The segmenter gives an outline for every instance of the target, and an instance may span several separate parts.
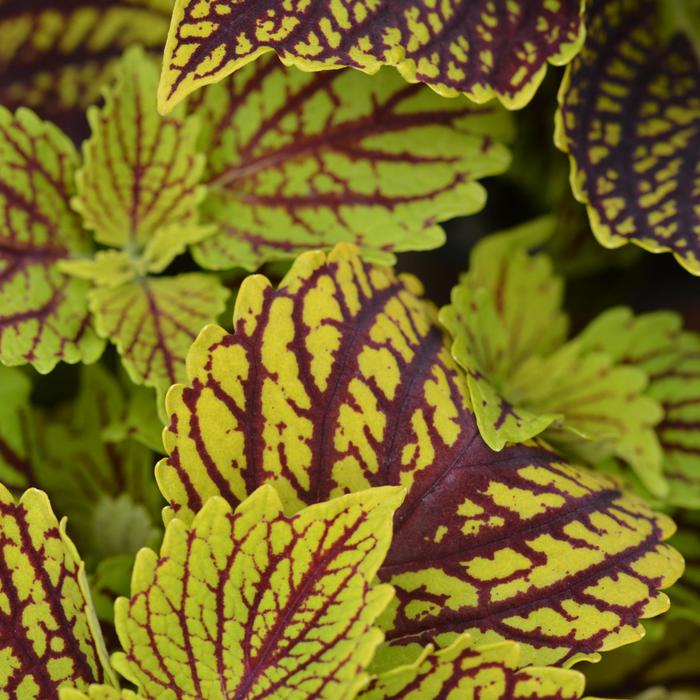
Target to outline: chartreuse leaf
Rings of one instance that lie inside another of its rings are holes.
[[[372,584],[391,542],[393,514],[403,498],[402,489],[385,487],[346,496],[310,507],[288,518],[274,489],[264,485],[234,511],[222,498],[210,498],[188,527],[180,518],[169,522],[160,554],[143,549],[136,558],[130,599],[118,599],[115,610],[117,630],[124,652],[113,657],[114,667],[134,684],[145,697],[216,698],[309,697],[352,698],[367,681],[365,670],[383,636],[373,624],[392,596],[391,586]]]
[[[92,685],[86,693],[73,689],[62,689],[60,692],[60,700],[146,700],[141,696],[129,690],[120,690],[106,686],[100,686]]]
[[[233,335],[214,325],[203,329],[187,357],[189,384],[172,387],[165,400],[171,420],[163,438],[169,457],[158,465],[156,477],[174,515],[189,522],[209,496],[220,495],[235,504],[265,482],[273,482],[287,508],[294,509],[341,494],[387,484],[402,484],[409,493],[396,518],[396,538],[378,577],[396,587],[397,598],[381,621],[392,644],[411,651],[433,636],[441,647],[468,630],[478,644],[509,640],[521,643],[523,665],[571,661],[640,638],[639,618],[652,616],[667,608],[667,597],[657,591],[676,580],[683,566],[678,555],[660,542],[674,530],[666,516],[653,514],[643,502],[620,492],[616,481],[568,464],[539,444],[515,445],[495,454],[481,439],[465,390],[464,377],[450,356],[448,343],[436,326],[434,308],[422,300],[419,282],[362,261],[353,248],[339,245],[330,255],[312,251],[299,257],[277,290],[260,275],[244,280],[237,298]]]
[[[103,351],[103,343],[91,329],[86,282],[66,276],[58,268],[59,261],[90,252],[92,243],[81,227],[79,218],[70,210],[68,202],[74,191],[74,175],[78,160],[77,152],[67,137],[53,125],[42,121],[30,111],[21,108],[15,116],[0,106],[0,209],[4,222],[0,230],[0,360],[9,366],[30,363],[41,372],[48,372],[59,362],[94,362]]]
[[[82,368],[79,390],[76,399],[38,417],[37,452],[33,464],[35,482],[50,494],[54,507],[68,517],[71,534],[92,571],[97,562],[114,555],[134,555],[139,548],[148,544],[158,535],[162,501],[153,482],[152,452],[134,441],[115,443],[106,441],[104,433],[107,427],[122,419],[126,410],[125,399],[115,379],[99,365]]]
[[[553,232],[555,221],[551,218],[541,218],[512,230],[489,236],[476,245],[472,253],[469,272],[463,275],[452,293],[452,304],[441,311],[440,320],[454,337],[453,354],[462,367],[466,369],[470,394],[480,432],[491,448],[499,450],[508,442],[522,442],[540,433],[562,415],[557,412],[549,413],[536,406],[531,410],[509,390],[512,376],[528,358],[549,353],[562,344],[566,336],[568,320],[562,309],[563,283],[554,273],[549,258],[544,255],[531,255],[528,250],[542,245]]]
[[[501,450],[507,443],[523,442],[545,431],[548,440],[593,464],[613,455],[627,460],[655,495],[664,495],[667,487],[661,475],[662,454],[653,428],[662,418],[661,406],[644,394],[648,376],[639,368],[619,366],[606,353],[587,353],[576,340],[566,343],[567,318],[561,309],[563,286],[546,254],[537,252],[554,231],[555,220],[547,217],[481,240],[472,253],[469,269],[452,292],[452,304],[441,311],[440,318],[453,337],[453,356],[467,373],[467,384],[480,432],[491,449]]]
[[[507,642],[477,647],[468,635],[462,635],[447,648],[434,652],[429,646],[414,663],[383,673],[372,679],[368,687],[359,694],[358,700],[424,700],[428,698],[509,698],[515,699],[558,698],[581,698],[584,686],[584,677],[580,672],[551,667],[519,667],[520,649],[516,643]]]
[[[51,700],[58,697],[58,686],[69,684],[82,689],[91,683],[114,683],[106,657],[106,651],[92,607],[82,564],[75,548],[65,532],[65,522],[58,524],[45,493],[33,489],[27,490],[17,504],[4,486],[0,485],[0,695],[9,698]]]
[[[0,482],[13,489],[26,488],[29,484],[29,478],[32,472],[31,460],[33,427],[31,422],[29,398],[32,383],[20,370],[0,366]]]
[[[511,122],[507,113],[493,106],[477,107],[464,98],[446,101],[425,87],[406,84],[394,71],[382,70],[373,78],[352,70],[308,74],[284,66],[269,56],[201,94],[190,109],[201,118],[200,148],[207,154],[206,181],[210,190],[203,212],[219,233],[195,246],[195,257],[204,267],[218,269],[243,266],[253,270],[266,260],[292,257],[298,253],[344,241],[356,243],[372,259],[392,260],[394,251],[439,247],[445,235],[436,222],[482,209],[487,194],[477,179],[505,171],[511,157],[502,142],[510,138]]]
[[[204,166],[204,157],[196,151],[198,127],[192,117],[184,118],[181,110],[166,118],[160,117],[155,108],[155,93],[158,77],[156,64],[138,47],[127,52],[120,62],[115,83],[104,91],[104,106],[91,108],[88,113],[92,134],[83,147],[84,164],[77,177],[78,194],[73,203],[97,241],[106,245],[140,251],[156,236],[196,239],[203,234],[197,222],[197,207],[205,192],[199,182]],[[162,243],[158,250],[158,268],[163,269],[181,250],[175,245],[170,252],[170,260],[160,260],[165,254]]]
[[[640,368],[649,376],[649,384],[646,393],[664,407],[664,418],[655,428],[663,454],[661,469],[670,489],[664,500],[670,505],[691,508],[700,508],[700,338],[697,334],[683,331],[681,317],[671,312],[655,312],[635,317],[628,308],[615,308],[606,312],[593,321],[581,334],[580,341],[591,351],[604,351],[618,363]]]
[[[172,0],[87,0],[79,2],[55,2],[51,0],[34,0],[30,3],[3,2],[0,6],[0,34],[3,38],[3,51],[0,57],[0,73],[4,77],[0,86],[0,102],[12,110],[24,105],[35,110],[43,117],[59,124],[77,138],[85,132],[84,111],[98,99],[101,86],[109,79],[117,56],[128,46],[138,42],[151,50],[160,51],[166,36],[172,7]]]
[[[530,4],[521,1],[449,0],[438,4],[429,0],[395,3],[385,0],[349,4],[341,2],[261,3],[250,0],[218,0],[204,4],[191,0],[177,0],[166,48],[159,95],[160,109],[167,111],[198,87],[220,80],[261,55],[274,50],[285,64],[312,71],[351,66],[373,74],[383,64],[395,66],[407,80],[424,82],[443,95],[454,96],[461,92],[477,102],[484,102],[496,95],[511,109],[527,104],[544,76],[547,63],[565,64],[578,50],[583,40],[582,4],[581,0],[559,0]]]
[[[679,31],[667,37],[661,17],[662,8],[673,3],[650,0],[592,0],[588,13],[586,46],[567,69],[559,96],[560,108],[557,115],[556,144],[570,155],[572,188],[576,197],[587,206],[592,229],[602,246],[615,248],[631,241],[652,252],[670,251],[687,270],[700,275],[700,181],[697,170],[697,135],[700,128],[700,64],[690,41]]]
[[[90,303],[98,333],[111,339],[115,344],[132,381],[154,387],[164,389],[183,378],[185,354],[197,332],[223,312],[228,292],[214,276],[198,273],[187,273],[171,277],[148,277],[116,287],[99,287],[91,292]]]

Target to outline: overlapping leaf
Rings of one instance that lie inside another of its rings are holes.
[[[383,636],[373,624],[393,594],[390,586],[373,584],[374,577],[390,545],[393,515],[402,498],[401,489],[384,488],[351,495],[326,503],[312,506],[287,519],[279,499],[270,485],[258,490],[234,511],[222,498],[209,499],[188,528],[179,518],[169,523],[160,556],[148,549],[139,553],[135,567],[130,600],[120,599],[116,607],[116,626],[125,653],[114,656],[113,664],[149,699],[173,695],[184,699],[209,698],[317,697],[352,698],[368,679],[364,671]]]
[[[31,474],[32,427],[30,415],[29,396],[31,389],[31,382],[21,371],[0,366],[0,482],[11,488],[25,488],[29,485],[28,480]]]
[[[700,178],[697,167],[700,150],[700,66],[690,41],[681,32],[666,38],[660,16],[664,3],[653,0],[593,0],[588,13],[586,46],[568,68],[560,94],[560,110],[557,116],[556,144],[571,155],[571,184],[577,199],[587,204],[593,230],[602,245],[615,248],[632,241],[652,252],[671,251],[681,264],[695,274],[700,274]]]
[[[123,363],[133,381],[162,389],[166,388],[183,377],[185,355],[193,339],[202,327],[216,318],[223,310],[228,292],[214,276],[197,273],[188,273],[177,276],[147,278],[113,288],[97,288],[91,292],[91,305],[98,333],[113,340],[121,354]]]
[[[160,51],[166,36],[172,5],[172,0],[43,0],[27,3],[4,0],[0,4],[0,33],[3,38],[3,50],[0,59],[0,103],[11,109],[26,106],[35,110],[43,117],[57,123],[75,137],[82,136],[86,130],[84,114],[86,108],[97,100],[101,86],[110,76],[115,60],[125,48],[135,43]]]
[[[102,686],[92,685],[86,693],[73,689],[62,689],[60,693],[60,700],[145,700],[141,696],[129,690],[120,690],[106,686]]]
[[[74,191],[74,172],[77,166],[77,153],[68,139],[56,128],[23,109],[13,115],[0,106],[0,208],[3,222],[0,229],[0,359],[4,364],[15,365],[31,362],[40,372],[48,372],[59,362],[95,361],[104,347],[91,328],[87,297],[88,283],[62,274],[58,265],[60,260],[89,252],[91,248],[89,237],[83,232],[78,217],[70,210],[69,200]]]
[[[175,514],[188,521],[212,494],[236,503],[265,481],[274,482],[284,502],[292,509],[345,492],[386,484],[402,484],[409,493],[397,516],[394,543],[379,576],[397,589],[397,599],[382,621],[393,644],[422,644],[433,636],[441,643],[468,629],[480,641],[516,640],[523,645],[523,664],[563,662],[639,638],[638,619],[663,611],[668,601],[658,590],[674,581],[682,567],[678,555],[660,542],[672,531],[671,523],[634,498],[622,495],[614,481],[570,465],[539,445],[515,446],[494,454],[482,441],[463,389],[464,378],[452,360],[430,306],[420,299],[420,285],[412,278],[396,278],[390,270],[363,263],[353,250],[341,245],[327,257],[313,252],[300,256],[277,291],[259,275],[244,281],[237,299],[233,335],[213,325],[203,330],[188,356],[189,386],[175,386],[166,397],[171,422],[164,439],[170,457],[156,468],[159,485]]]
[[[159,95],[161,109],[168,110],[193,90],[224,78],[262,54],[275,50],[284,63],[311,71],[351,66],[373,74],[383,64],[395,66],[410,82],[424,82],[443,95],[454,96],[460,92],[481,103],[496,95],[509,107],[520,107],[528,102],[544,75],[547,63],[564,64],[576,53],[583,39],[580,0],[529,3],[518,1],[455,0],[439,3],[423,0],[396,4],[387,0],[353,3],[325,3],[320,1],[282,4],[268,0],[218,0],[204,4],[191,0],[177,0],[166,49]]]
[[[550,667],[519,667],[520,651],[517,644],[506,642],[477,648],[467,634],[463,635],[447,648],[437,651],[426,650],[413,664],[397,668],[373,678],[369,686],[358,696],[359,700],[423,700],[427,698],[510,698],[514,700],[545,698],[549,700],[579,698],[583,694],[584,678],[579,672]]]
[[[197,207],[205,193],[199,182],[204,166],[204,158],[195,151],[198,128],[193,118],[185,119],[179,112],[167,118],[160,117],[155,108],[155,94],[158,78],[157,67],[139,48],[128,51],[120,63],[115,84],[105,91],[105,104],[100,108],[91,108],[88,114],[92,135],[83,147],[84,161],[77,179],[78,196],[74,201],[75,208],[80,212],[87,227],[93,230],[97,241],[113,247],[125,247],[134,252],[142,249],[156,237],[162,237],[172,243],[175,236],[195,240],[203,235],[197,221]],[[170,257],[158,262],[161,270],[181,251],[172,245],[168,251]]]
[[[0,692],[4,697],[43,700],[58,698],[58,686],[69,684],[83,689],[90,683],[114,682],[106,660],[106,652],[93,612],[82,565],[74,546],[65,534],[65,524],[59,525],[43,492],[29,489],[17,504],[8,491],[0,484]]]
[[[668,488],[661,474],[662,453],[653,427],[663,418],[660,405],[644,394],[648,379],[643,369],[623,365],[604,352],[592,352],[575,339],[565,344],[567,319],[561,308],[563,287],[547,255],[537,251],[553,232],[554,220],[546,217],[482,240],[474,249],[468,270],[452,292],[452,304],[441,311],[440,319],[453,336],[453,356],[467,373],[467,383],[481,435],[491,448],[499,450],[506,444],[521,442],[545,431],[547,439],[577,458],[595,464],[614,454],[626,460],[653,493],[662,497]]]
[[[691,508],[700,508],[700,338],[695,334],[683,331],[680,317],[672,313],[658,312],[635,317],[629,309],[617,308],[606,312],[588,326],[580,336],[580,341],[591,351],[602,350],[617,362],[641,368],[650,377],[647,393],[663,407],[665,417],[655,428],[663,452],[662,471],[669,486],[665,501],[672,505]]]
[[[437,247],[445,238],[437,222],[461,214],[470,214],[484,206],[485,192],[476,179],[505,171],[510,157],[502,142],[509,138],[510,122],[507,114],[493,106],[479,108],[463,98],[445,101],[425,87],[407,84],[393,71],[383,70],[371,78],[353,70],[309,74],[285,67],[269,56],[203,93],[190,109],[202,119],[201,149],[206,152],[209,195],[204,210],[208,220],[217,225],[218,234],[196,246],[196,257],[203,266],[216,269],[242,265],[253,270],[266,260],[284,257],[343,241],[354,242],[373,258],[391,259],[394,251]]]

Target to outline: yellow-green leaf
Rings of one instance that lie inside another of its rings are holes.
[[[560,91],[555,140],[558,146],[570,155],[573,194],[587,206],[592,229],[601,244],[612,249],[633,242],[652,252],[670,251],[687,270],[700,275],[700,178],[697,168],[700,126],[700,59],[681,30],[667,37],[661,15],[665,6],[675,4],[666,0],[592,0],[587,13],[587,38],[584,48],[567,69]]]
[[[358,700],[425,700],[429,698],[459,699],[484,698],[523,700],[560,700],[581,698],[584,687],[584,676],[577,671],[551,667],[519,667],[520,650],[518,644],[507,642],[477,647],[468,635],[463,635],[448,647],[435,652],[430,647],[412,664],[392,669],[373,678],[369,686],[359,694]]]
[[[114,656],[113,665],[149,699],[176,696],[182,700],[279,697],[351,699],[367,681],[365,670],[383,636],[373,624],[392,596],[392,587],[372,583],[390,545],[394,511],[402,500],[401,488],[383,488],[354,494],[308,508],[288,518],[274,489],[264,485],[234,511],[222,498],[209,499],[188,528],[179,518],[169,523],[160,553],[142,549],[135,564],[130,598],[116,601],[116,628],[125,653]]]
[[[31,458],[33,439],[33,427],[30,412],[29,397],[31,389],[31,382],[20,370],[0,366],[0,482],[12,489],[28,487],[32,472]]]
[[[261,55],[274,50],[285,64],[312,71],[351,66],[373,74],[382,65],[394,65],[407,80],[425,82],[442,95],[453,96],[462,93],[480,103],[496,96],[511,109],[527,104],[544,76],[547,63],[564,64],[577,52],[583,39],[582,0],[526,1],[449,0],[438,4],[425,0],[398,3],[384,0],[353,3],[316,1],[279,3],[254,0],[215,0],[204,5],[194,0],[176,0],[166,50],[159,94],[160,108],[167,111],[195,89],[222,79]]]
[[[181,110],[167,118],[160,117],[156,111],[155,96],[158,74],[156,64],[139,49],[128,51],[120,63],[115,85],[105,90],[103,107],[91,107],[88,116],[93,136],[83,146],[84,164],[77,176],[78,197],[74,199],[74,207],[80,212],[87,227],[93,230],[96,240],[107,245],[127,248],[133,253],[141,250],[156,236],[179,236],[184,232],[198,231],[197,208],[205,193],[199,182],[204,166],[204,157],[196,152],[198,127],[193,118],[185,118]],[[163,269],[170,260],[162,259],[167,250],[159,244],[158,268]],[[175,245],[168,253],[171,260],[182,249]]]
[[[115,344],[132,381],[161,389],[166,388],[184,377],[184,359],[191,342],[204,325],[213,321],[223,311],[228,292],[213,275],[188,273],[170,277],[148,277],[113,288],[103,287],[94,289],[90,294],[90,303],[98,333]]]
[[[396,251],[439,247],[445,237],[437,222],[456,216],[474,213],[483,207],[487,193],[477,180],[505,171],[511,158],[502,141],[510,139],[510,116],[493,105],[478,108],[463,97],[446,101],[424,86],[408,84],[388,68],[371,77],[349,70],[310,74],[284,67],[270,56],[249,66],[219,85],[207,89],[189,107],[201,120],[200,149],[207,154],[206,181],[210,192],[202,211],[207,221],[215,225],[218,234],[195,246],[195,258],[206,268],[219,269],[243,266],[253,270],[266,260],[292,257],[311,248],[329,247],[341,241],[356,243],[372,259],[392,260]]]
[[[78,161],[78,154],[69,139],[58,129],[23,108],[13,115],[0,106],[0,208],[4,222],[0,230],[0,361],[9,365],[30,363],[41,372],[48,372],[59,362],[94,362],[102,352],[104,344],[95,334],[91,326],[87,297],[88,283],[61,273],[58,263],[64,259],[89,253],[92,247],[89,236],[82,230],[79,219],[70,209],[68,202],[74,191],[74,176]]]
[[[145,700],[143,697],[129,690],[120,690],[107,686],[92,685],[86,693],[73,689],[62,689],[59,694],[61,700]]]
[[[674,528],[665,516],[654,514],[641,500],[621,494],[617,482],[575,466],[538,444],[518,445],[493,453],[480,437],[465,389],[464,377],[450,356],[449,345],[435,324],[435,309],[421,299],[421,285],[412,277],[396,277],[390,269],[363,262],[353,247],[339,246],[327,256],[315,251],[300,256],[277,290],[260,275],[245,279],[237,298],[233,335],[214,325],[203,330],[187,356],[188,384],[172,387],[165,401],[171,418],[164,438],[169,457],[157,467],[157,480],[175,515],[189,521],[209,496],[220,495],[235,504],[265,482],[273,482],[285,504],[293,510],[340,494],[388,484],[406,486],[409,495],[397,515],[394,543],[379,576],[397,589],[397,597],[382,621],[392,644],[421,646],[434,636],[442,646],[456,634],[469,630],[479,643],[510,640],[522,643],[524,665],[566,662],[640,638],[639,619],[664,611],[669,601],[658,589],[670,585],[682,572],[680,556],[661,542]]]
[[[28,490],[17,504],[7,489],[0,484],[0,695],[9,698],[48,700],[58,699],[58,686],[69,684],[85,689],[90,683],[113,682],[102,638],[93,610],[82,563],[74,546],[65,533],[65,521],[59,525],[45,493],[32,489]]]

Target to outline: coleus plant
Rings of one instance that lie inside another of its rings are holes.
[[[444,242],[438,222],[484,207],[485,189],[477,181],[508,169],[513,118],[497,104],[522,108],[532,98],[549,64],[570,63],[560,90],[556,145],[570,153],[574,195],[587,204],[593,231],[605,246],[633,240],[652,250],[670,249],[693,271],[694,187],[681,187],[700,112],[692,1],[271,3],[128,0],[0,5],[0,29],[11,38],[0,92],[0,361],[32,365],[47,381],[17,367],[0,367],[0,697],[81,698],[581,698],[584,677],[571,667],[641,638],[641,620],[666,611],[666,590],[682,575],[682,553],[690,565],[680,584],[670,591],[674,613],[651,628],[650,640],[618,651],[591,677],[593,693],[692,685],[697,624],[698,338],[670,311],[638,315],[612,307],[574,335],[568,332],[562,280],[544,249],[560,233],[552,218],[484,238],[440,315],[413,276],[397,275],[388,265],[404,250],[426,250]],[[279,285],[235,271],[297,258]],[[58,362],[83,363],[65,397],[52,379]],[[619,66],[638,63],[639,47],[659,47],[656,73]],[[627,91],[637,100],[621,120],[613,103]],[[174,11],[158,87],[158,62],[170,10]],[[225,301],[235,289],[232,331]],[[668,645],[674,634],[689,640],[682,650]]]

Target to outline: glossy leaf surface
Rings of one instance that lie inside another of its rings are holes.
[[[364,671],[383,635],[373,624],[392,596],[391,587],[372,583],[390,544],[393,514],[402,499],[401,489],[385,488],[352,495],[307,508],[288,519],[273,488],[265,485],[233,511],[222,498],[209,499],[188,528],[179,518],[170,522],[161,551],[141,550],[135,565],[130,600],[120,599],[116,607],[116,625],[125,654],[114,656],[114,665],[149,698],[176,696],[183,699],[210,698],[319,697],[352,698],[368,679]]]
[[[388,0],[326,3],[319,1],[281,4],[270,0],[217,0],[203,5],[195,0],[177,0],[165,53],[164,68],[159,91],[160,108],[166,111],[195,89],[223,78],[263,54],[274,50],[285,64],[312,71],[350,66],[373,73],[383,64],[394,65],[407,80],[424,82],[443,95],[454,96],[461,92],[480,103],[496,95],[509,107],[519,107],[527,103],[544,76],[547,62],[565,64],[577,51],[583,38],[580,0],[523,1],[450,0],[437,4],[428,0],[393,3]]]
[[[261,276],[248,277],[238,294],[232,335],[214,325],[203,330],[188,355],[189,385],[172,387],[166,399],[171,421],[164,440],[170,457],[156,468],[159,484],[175,515],[188,521],[210,495],[221,495],[234,504],[267,480],[273,482],[289,509],[377,485],[402,484],[409,493],[397,516],[395,541],[379,576],[397,589],[397,600],[382,620],[392,643],[422,645],[433,636],[440,641],[469,629],[479,641],[516,640],[523,645],[523,664],[547,665],[623,644],[639,637],[638,618],[662,612],[668,601],[658,591],[680,575],[680,557],[660,542],[673,530],[667,517],[654,515],[641,501],[622,495],[613,481],[572,465],[537,445],[514,446],[494,454],[481,439],[464,390],[464,380],[435,321],[435,310],[421,299],[418,281],[363,262],[353,250],[341,245],[328,256],[314,252],[300,256],[277,291]]]

